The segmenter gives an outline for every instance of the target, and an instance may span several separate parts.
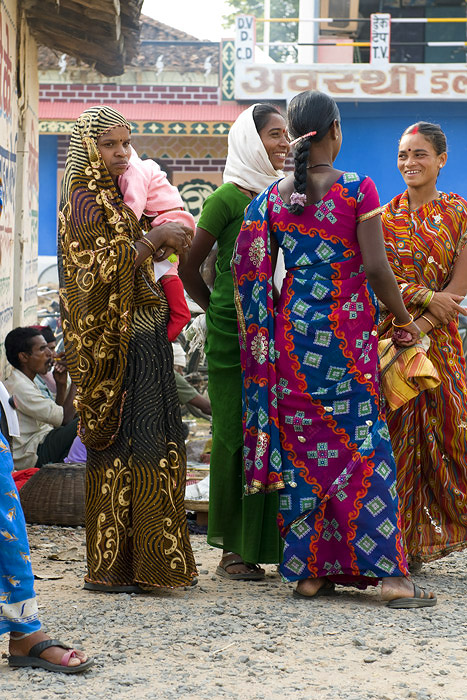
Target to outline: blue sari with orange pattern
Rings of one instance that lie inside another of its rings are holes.
[[[243,386],[244,460],[247,492],[280,490],[279,528],[285,544],[281,573],[286,581],[320,577],[362,588],[377,584],[382,577],[408,575],[401,539],[394,459],[385,418],[380,402],[379,372],[377,352],[377,301],[365,277],[357,235],[357,223],[379,213],[379,200],[373,181],[356,173],[344,172],[320,201],[306,207],[302,216],[292,215],[280,197],[277,182],[258,196],[248,207],[232,260],[239,321]],[[276,309],[272,297],[271,237],[275,237],[284,254],[286,275]]]

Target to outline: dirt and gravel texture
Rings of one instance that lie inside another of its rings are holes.
[[[200,573],[198,587],[147,595],[105,594],[86,591],[82,589],[85,566],[84,530],[35,525],[29,527],[34,570],[42,578],[36,581],[41,618],[48,633],[85,650],[95,658],[95,667],[83,675],[67,676],[41,670],[9,669],[4,658],[0,666],[0,697],[21,700],[49,700],[62,697],[68,700],[198,700],[226,698],[329,700],[465,700],[467,692],[466,556],[459,552],[427,566],[416,579],[419,584],[437,590],[438,606],[421,610],[390,610],[381,605],[378,589],[367,592],[340,588],[337,597],[303,601],[292,598],[292,585],[281,582],[274,566],[268,566],[265,582],[241,582],[222,579],[214,575],[220,552],[208,546],[204,535],[193,535],[192,541]],[[7,653],[7,636],[0,639],[0,652]]]

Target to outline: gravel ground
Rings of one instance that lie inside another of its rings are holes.
[[[466,700],[467,635],[465,554],[457,553],[425,567],[416,581],[438,592],[438,606],[421,610],[389,610],[380,603],[379,591],[359,592],[353,589],[340,589],[337,597],[303,601],[292,598],[292,586],[281,583],[274,566],[268,566],[265,582],[233,582],[214,576],[220,552],[208,546],[203,535],[193,535],[192,541],[200,573],[198,587],[147,595],[107,594],[83,591],[82,583],[85,567],[84,529],[29,526],[34,571],[42,578],[36,582],[42,621],[48,632],[85,650],[95,658],[95,667],[83,675],[67,676],[40,670],[10,670],[4,661],[0,666],[0,696],[22,700],[49,700],[62,697],[68,700],[123,700],[198,700],[224,698],[293,698],[299,700],[392,700]],[[7,637],[0,638],[0,650],[5,657]]]

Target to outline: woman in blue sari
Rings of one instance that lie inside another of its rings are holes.
[[[410,582],[401,536],[393,455],[380,394],[377,343],[378,296],[394,316],[392,339],[399,346],[413,346],[421,333],[405,307],[385,253],[380,220],[379,200],[375,185],[368,176],[333,168],[342,140],[339,111],[334,100],[323,93],[309,91],[295,96],[288,107],[288,128],[295,141],[295,173],[269,186],[248,206],[233,256],[235,294],[239,323],[243,389],[244,462],[247,493],[279,493],[279,529],[284,542],[284,555],[280,570],[283,580],[297,581],[296,596],[309,599],[333,593],[336,584],[365,588],[382,581],[382,597],[390,608],[432,607],[437,597]],[[286,275],[276,304],[272,281],[278,249],[284,252]]]
[[[18,494],[12,475],[13,463],[8,443],[0,432],[0,634],[9,634],[9,665],[16,667],[38,667],[53,671],[72,673],[84,671],[94,663],[81,651],[76,651],[64,644],[48,637],[41,629],[34,587],[34,577],[32,569],[25,521]]]
[[[12,476],[13,462],[8,442],[0,432],[0,634],[9,634],[9,665],[13,667],[38,667],[57,672],[76,673],[87,669],[94,663],[81,651],[76,651],[54,639],[50,639],[41,629],[34,587],[34,576],[32,570],[25,520],[16,486]],[[0,216],[2,209],[2,191],[0,178]]]

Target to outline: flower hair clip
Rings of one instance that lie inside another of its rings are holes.
[[[317,131],[315,130],[313,131],[311,131],[297,138],[289,143],[290,148],[291,147],[298,143],[300,141],[308,137],[312,137],[312,136],[316,135]]]
[[[306,194],[302,194],[295,191],[291,194],[290,199],[290,205],[293,205],[297,204],[304,207],[306,203]]]

